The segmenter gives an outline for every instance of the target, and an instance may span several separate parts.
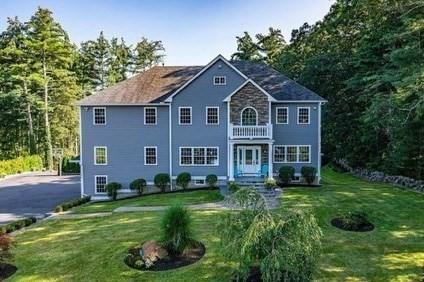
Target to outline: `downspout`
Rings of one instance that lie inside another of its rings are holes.
[[[318,111],[318,169],[317,167],[318,173],[318,183],[320,183],[321,177],[321,108],[322,102],[319,102]]]
[[[168,106],[169,108],[168,112],[169,116],[169,166],[170,184],[170,190],[173,190],[173,181],[172,172],[173,174],[172,167],[172,109],[171,102]]]
[[[79,127],[80,145],[79,143],[80,151],[80,161],[79,159],[80,165],[80,186],[81,192],[80,190],[81,195],[81,199],[84,195],[84,179],[83,175],[84,169],[83,163],[82,144],[82,118],[81,105],[79,108]]]

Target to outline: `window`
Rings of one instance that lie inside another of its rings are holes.
[[[274,145],[274,162],[277,163],[310,163],[311,159],[310,148],[312,147],[309,145]]]
[[[215,76],[214,75],[213,80],[214,85],[226,85],[226,76]]]
[[[219,124],[219,107],[206,107],[206,124],[210,125],[215,124]]]
[[[298,110],[298,124],[309,124],[310,122],[310,108],[308,107],[299,107]]]
[[[217,166],[219,163],[218,151],[218,147],[180,147],[180,166]]]
[[[144,147],[144,164],[147,165],[157,165],[157,147]]]
[[[182,125],[191,125],[192,123],[192,118],[191,116],[192,112],[192,108],[190,107],[180,107],[179,110],[179,124]]]
[[[156,108],[148,107],[149,108],[144,108],[144,124],[147,125],[155,125],[157,122],[157,110]]]
[[[94,147],[94,159],[95,165],[107,165],[107,147],[101,146],[102,147],[98,146],[100,147]]]
[[[95,178],[95,193],[106,193],[106,186],[108,182],[107,180],[107,176],[105,175],[96,175]]]
[[[93,108],[93,124],[96,125],[102,125],[106,124],[106,108],[102,107],[101,108],[97,107]]]
[[[277,107],[276,110],[276,124],[288,124],[288,107]]]
[[[205,185],[205,179],[195,179],[194,182],[195,185],[200,185],[198,186],[202,185]]]
[[[255,109],[251,107],[250,107],[243,109],[241,115],[241,125],[246,126],[253,126],[257,125],[257,113]]]
[[[300,176],[298,176],[294,175],[292,178],[292,182],[300,182]]]

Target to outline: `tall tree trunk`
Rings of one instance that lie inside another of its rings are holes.
[[[23,84],[25,97],[27,98],[27,113],[28,125],[29,133],[28,131],[29,137],[29,151],[30,155],[36,154],[36,146],[33,127],[33,122],[31,110],[31,103],[28,90],[27,83],[24,79]]]
[[[48,81],[45,57],[43,57],[43,66],[44,88],[44,106],[45,135],[45,153],[46,165],[47,169],[51,170],[53,167],[53,162],[52,145],[50,127],[48,112]]]

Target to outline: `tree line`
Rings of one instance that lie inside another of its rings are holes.
[[[78,120],[75,102],[81,98],[132,76],[160,63],[164,55],[164,48],[161,41],[151,41],[144,37],[134,45],[127,44],[123,38],[115,38],[107,39],[101,31],[97,39],[83,42],[78,46],[71,42],[67,33],[53,17],[52,12],[47,9],[39,8],[28,22],[20,22],[17,17],[8,19],[7,28],[0,35],[0,159],[8,159],[30,154],[41,154],[47,167],[52,168],[54,147],[63,148],[69,152],[78,152]]]
[[[306,23],[292,31],[290,41],[287,45],[279,30],[271,29],[267,35],[258,34],[254,39],[246,31],[242,37],[237,37],[237,52],[233,54],[233,59],[261,60],[327,99],[328,103],[323,108],[323,153],[326,161],[342,158],[347,159],[352,166],[361,166],[384,171],[391,174],[400,174],[420,179],[424,179],[424,10],[424,2],[414,0],[338,0],[323,19],[312,25]]]

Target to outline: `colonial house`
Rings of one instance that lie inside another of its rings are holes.
[[[248,61],[228,61],[221,54],[205,66],[158,66],[80,100],[77,104],[80,108],[81,164],[81,194],[90,195],[95,199],[105,198],[105,185],[109,182],[119,182],[124,186],[120,193],[130,193],[129,183],[138,178],[145,178],[152,185],[154,176],[159,173],[168,173],[174,180],[180,172],[189,172],[192,176],[192,185],[204,186],[206,175],[217,174],[220,183],[251,177],[263,178],[276,176],[280,167],[284,165],[294,167],[296,172],[293,181],[301,181],[300,172],[302,166],[312,166],[317,168],[316,182],[320,182],[321,148],[321,107],[326,100],[263,63]]]

